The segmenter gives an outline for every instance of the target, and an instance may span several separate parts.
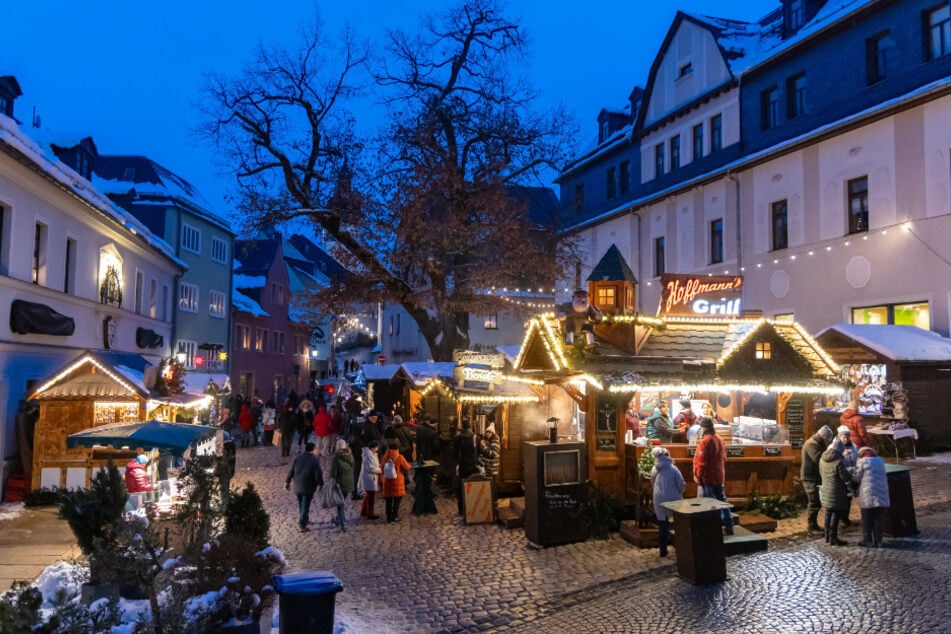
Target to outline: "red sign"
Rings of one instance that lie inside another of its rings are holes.
[[[743,283],[743,276],[707,276],[672,274],[665,274],[661,276],[662,294],[658,315],[697,316],[740,316],[740,302]]]
[[[385,365],[386,361],[386,359],[385,355],[381,354],[378,356],[377,363],[379,365]]]

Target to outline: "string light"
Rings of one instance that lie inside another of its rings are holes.
[[[678,393],[699,392],[749,392],[765,394],[774,393],[795,393],[833,395],[841,393],[842,387],[830,383],[826,385],[806,385],[784,384],[777,385],[755,384],[721,384],[717,383],[701,384],[676,383],[668,384],[638,383],[626,383],[609,386],[608,391],[612,393],[629,393],[641,391],[672,392]]]
[[[75,370],[87,363],[90,363],[111,378],[117,383],[128,391],[134,393],[141,393],[141,390],[134,387],[125,380],[114,373],[90,355],[86,354],[55,376],[34,392],[32,398],[41,394],[59,382]]]

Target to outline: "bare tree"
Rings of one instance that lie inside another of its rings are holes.
[[[518,25],[503,16],[495,0],[467,0],[440,16],[424,18],[417,33],[390,32],[375,74],[389,121],[370,150],[355,137],[352,118],[343,111],[357,87],[353,80],[369,58],[349,32],[332,53],[316,28],[297,52],[260,50],[254,64],[237,80],[209,77],[205,132],[234,164],[241,188],[243,214],[270,225],[306,216],[341,247],[335,253],[353,273],[343,285],[335,285],[319,299],[337,304],[368,299],[394,302],[406,309],[418,325],[436,360],[449,360],[454,349],[468,347],[468,316],[511,309],[491,290],[504,288],[552,286],[559,273],[554,223],[530,217],[524,196],[515,195],[514,187],[539,183],[544,170],[560,166],[567,160],[571,125],[563,111],[535,112],[535,95],[524,75],[526,42]]]

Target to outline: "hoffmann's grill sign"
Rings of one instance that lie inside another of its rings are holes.
[[[661,276],[662,293],[658,316],[740,316],[741,295],[743,283],[743,276],[698,276],[678,274],[665,274]]]

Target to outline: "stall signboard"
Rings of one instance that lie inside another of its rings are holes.
[[[455,350],[453,353],[453,359],[458,365],[475,366],[483,366],[494,369],[501,370],[505,364],[505,358],[503,354],[495,353],[487,353],[464,350]]]
[[[799,398],[792,398],[786,403],[785,412],[785,421],[790,445],[795,448],[802,448],[804,441],[804,428],[805,406],[803,400],[800,396]]]
[[[662,292],[658,316],[719,317],[734,317],[741,315],[741,299],[743,284],[743,276],[713,276],[674,274],[664,274],[661,278]]]
[[[465,524],[494,523],[492,491],[492,481],[488,479],[468,479],[464,482]]]

